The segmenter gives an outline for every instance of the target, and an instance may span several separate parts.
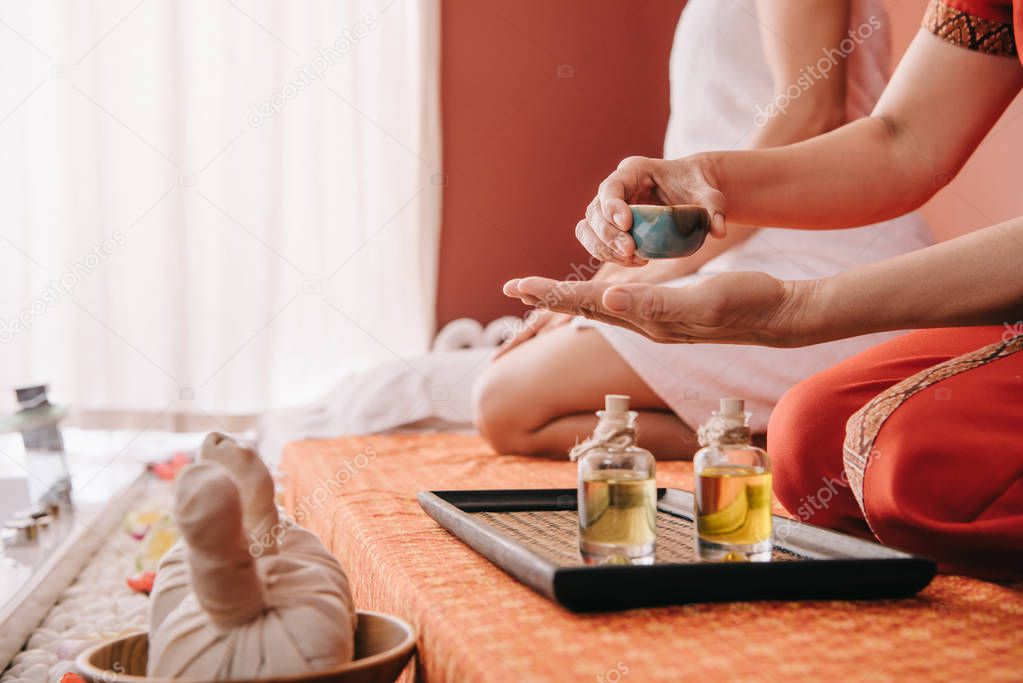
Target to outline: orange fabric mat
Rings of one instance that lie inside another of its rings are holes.
[[[581,681],[616,682],[814,679],[885,681],[930,680],[1019,681],[1023,675],[1023,591],[961,577],[940,576],[916,599],[881,602],[742,603],[659,608],[598,615],[575,615],[534,593],[451,536],[423,512],[414,498],[418,491],[439,489],[575,487],[574,464],[495,454],[477,437],[451,434],[415,434],[297,442],[288,446],[282,463],[285,505],[298,521],[320,535],[350,574],[358,607],[395,613],[415,624],[420,634],[417,677],[428,682]],[[658,470],[658,485],[692,489],[691,465],[687,463],[662,463]]]

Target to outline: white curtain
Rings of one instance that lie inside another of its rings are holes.
[[[282,0],[82,0],[74,3],[25,0],[0,7],[0,385],[50,382],[52,395],[79,408],[247,413],[306,400],[341,375],[378,361],[425,351],[433,329],[441,174],[439,126],[439,0],[286,2]]]

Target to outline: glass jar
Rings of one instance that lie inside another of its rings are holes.
[[[587,564],[653,564],[656,543],[656,505],[655,460],[650,452],[636,446],[636,412],[629,410],[629,396],[609,395],[605,397],[605,410],[596,412],[600,421],[591,438],[572,449],[571,458],[578,461],[578,501],[580,554]]]
[[[770,463],[767,452],[753,445],[749,425],[750,413],[745,411],[743,399],[728,398],[720,400],[720,408],[700,430],[700,443],[704,446],[694,457],[697,541],[698,554],[701,559],[711,561],[770,561],[772,548],[772,483]]]

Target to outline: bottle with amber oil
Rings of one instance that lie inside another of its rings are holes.
[[[720,408],[699,431],[700,444],[704,446],[694,457],[694,464],[698,555],[701,559],[711,561],[770,561],[772,548],[772,488],[770,464],[767,452],[752,444],[749,417],[742,399],[726,398],[720,400]]]
[[[605,410],[597,412],[599,422],[592,436],[571,450],[570,457],[578,462],[578,500],[580,553],[587,564],[653,564],[656,543],[656,507],[655,460],[650,452],[636,446],[636,412],[629,410],[629,396],[606,395]]]

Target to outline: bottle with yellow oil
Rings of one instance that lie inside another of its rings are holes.
[[[636,412],[629,410],[629,396],[609,395],[605,397],[605,410],[598,411],[599,423],[592,436],[572,450],[570,457],[578,462],[578,498],[580,554],[587,564],[653,564],[656,543],[656,505],[655,460],[650,452],[636,446]]]
[[[704,446],[694,457],[697,541],[698,553],[701,559],[711,561],[770,561],[772,548],[772,487],[770,463],[767,452],[752,444],[749,417],[742,399],[726,398],[720,400],[720,408],[699,431],[700,444]]]

